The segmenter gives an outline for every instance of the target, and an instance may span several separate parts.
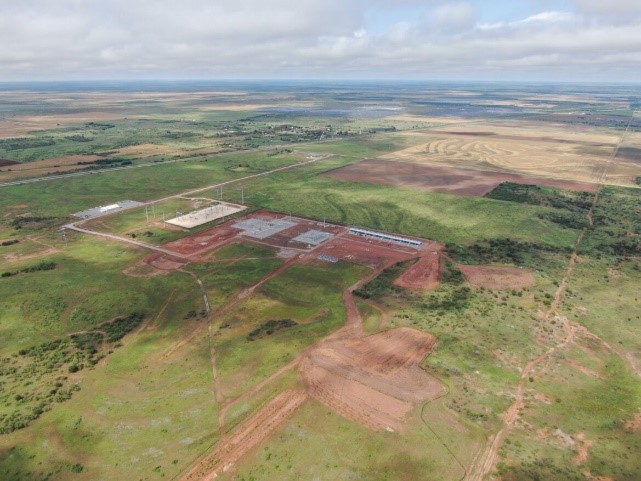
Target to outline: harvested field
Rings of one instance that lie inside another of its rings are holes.
[[[108,112],[92,111],[51,115],[25,116],[17,116],[0,120],[0,138],[8,138],[21,137],[31,132],[43,130],[55,129],[66,126],[79,123],[119,120],[125,117],[131,118],[139,118],[139,116],[128,115],[123,109],[123,112]]]
[[[507,181],[522,184],[533,184],[569,190],[595,192],[599,184],[520,175],[507,173],[458,168],[436,165],[424,165],[407,162],[395,162],[384,160],[365,160],[328,173],[324,175],[335,179],[397,186],[418,188],[433,192],[449,193],[459,195],[480,197],[491,191],[500,184]]]
[[[272,108],[273,104],[244,103],[215,103],[210,105],[202,105],[198,107],[199,110],[206,111],[251,111]]]
[[[300,370],[306,382],[310,395],[347,418],[375,430],[390,429],[402,432],[404,419],[415,404],[437,397],[443,391],[440,383],[419,367],[420,362],[435,346],[436,339],[431,335],[409,328],[399,328],[362,338],[329,338],[310,351],[301,364]]]
[[[147,157],[163,155],[178,155],[184,153],[184,150],[170,145],[146,144],[141,144],[137,145],[133,145],[121,148],[117,150],[118,155],[123,155],[135,157]]]
[[[385,120],[397,121],[406,122],[425,122],[435,124],[454,124],[466,122],[469,122],[469,119],[453,117],[439,117],[429,116],[410,114],[398,114],[385,117]]]
[[[71,155],[67,156],[31,162],[21,162],[4,166],[7,168],[0,169],[0,181],[7,181],[21,178],[38,176],[53,172],[63,173],[88,167],[85,165],[78,165],[78,162],[94,162],[102,157],[94,155]]]
[[[433,246],[431,245],[426,247],[418,261],[404,271],[393,283],[398,286],[409,289],[431,290],[437,288],[439,284],[440,270],[440,250],[443,246],[437,245]]]
[[[475,286],[482,287],[489,289],[503,290],[520,289],[535,286],[535,280],[534,276],[529,270],[515,267],[505,266],[462,265],[457,265],[469,283]]]
[[[608,172],[607,181],[609,183],[621,185],[636,185],[635,179],[641,176],[641,132],[628,132],[625,137],[623,143],[617,152],[616,160],[611,166]]]
[[[619,139],[615,131],[611,134],[585,126],[579,127],[547,123],[523,122],[516,125],[500,122],[489,122],[482,124],[449,127],[445,130],[433,130],[424,132],[422,136],[412,135],[418,145],[379,157],[385,160],[432,165],[436,164],[520,174],[586,182],[597,182]]]

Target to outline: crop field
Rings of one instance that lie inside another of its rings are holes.
[[[594,192],[599,188],[597,183],[580,182],[489,171],[456,168],[434,165],[425,165],[408,162],[381,160],[367,160],[327,173],[328,177],[341,180],[417,188],[433,192],[446,193],[467,196],[483,196],[491,191],[503,182],[509,182],[554,187],[561,189]]]
[[[0,88],[0,182],[45,176],[33,184],[0,186],[0,479],[12,481],[155,480],[390,480],[513,481],[544,479],[620,481],[641,480],[641,294],[641,141],[638,117],[630,121],[636,97],[631,91],[533,87],[505,89],[489,85],[377,87],[264,87],[227,84],[212,88],[28,92]],[[222,202],[239,203],[242,195],[246,210],[187,229],[163,221]],[[148,204],[89,220],[72,219],[71,213],[127,199]],[[418,242],[407,244],[354,233],[353,226]],[[46,179],[53,172],[93,174]],[[84,231],[60,230],[71,222]]]
[[[571,130],[562,125],[523,122],[516,125],[494,121],[476,125],[454,126],[444,129],[434,129],[424,133],[407,133],[417,142],[415,146],[381,156],[385,160],[417,163],[423,165],[444,165],[455,167],[525,175],[592,183],[597,183],[619,139],[615,131],[585,127]]]

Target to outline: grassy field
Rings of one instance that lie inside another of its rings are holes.
[[[524,206],[509,202],[471,198],[361,183],[345,182],[317,176],[321,172],[345,164],[340,160],[330,159],[317,166],[291,172],[274,174],[267,180],[260,179],[246,183],[245,191],[249,202],[261,207],[336,222],[356,225],[412,235],[444,242],[464,242],[481,239],[508,237],[523,240],[544,242],[556,246],[572,246],[578,234],[577,230],[565,228],[541,218],[539,214],[550,213],[550,208],[538,206]]]
[[[277,258],[273,249],[260,246],[253,246],[249,244],[231,244],[215,251],[212,255],[211,262],[191,264],[186,269],[196,274],[203,283],[206,290],[211,308],[215,309],[221,307],[230,299],[236,296],[241,290],[254,285],[282,264],[282,260]]]
[[[452,431],[456,432],[456,454],[463,463],[467,463],[478,447],[480,440],[477,433],[461,425],[447,411],[437,405],[427,407],[426,415],[434,421],[428,429],[420,419],[420,409],[412,414],[412,429],[404,435],[386,432],[374,433],[347,421],[314,400],[307,402],[274,436],[270,442],[258,448],[238,469],[235,479],[244,481],[313,479],[324,480],[344,479],[361,480],[421,480],[459,479],[464,471],[441,442],[452,442]],[[226,481],[234,478],[224,475],[220,478]]]
[[[29,212],[35,215],[66,216],[74,212],[98,205],[104,205],[124,199],[143,201],[179,193],[186,190],[226,181],[303,161],[305,156],[291,153],[272,155],[268,153],[254,152],[241,154],[230,154],[206,160],[160,165],[150,168],[137,169],[85,176],[71,179],[45,181],[36,190],[30,184],[3,188],[3,195],[0,201],[0,210],[9,213],[19,205],[26,204]],[[238,170],[238,165],[248,165],[244,170]],[[239,191],[234,201],[240,201]]]
[[[197,445],[212,443],[211,430],[203,428],[203,418],[216,425],[216,407],[210,390],[211,368],[207,355],[207,338],[203,335],[189,347],[173,357],[162,359],[161,354],[198,322],[189,318],[188,312],[202,309],[200,295],[192,278],[181,273],[151,278],[131,278],[121,272],[146,254],[115,243],[80,237],[63,246],[58,245],[59,252],[46,258],[56,262],[55,270],[22,274],[2,279],[2,337],[0,352],[4,357],[55,339],[65,339],[65,335],[100,328],[104,322],[137,310],[144,313],[143,330],[113,346],[95,366],[73,373],[35,364],[31,375],[39,378],[39,383],[51,382],[62,376],[81,388],[69,400],[56,403],[51,411],[46,411],[28,428],[0,437],[0,471],[4,479],[90,479],[149,475],[155,467],[149,465],[159,452],[172,452],[172,459],[158,462],[162,472],[176,472],[182,464],[190,462]],[[11,372],[3,372],[5,386],[13,385]],[[15,396],[25,389],[14,386]]]
[[[0,427],[21,415],[29,425],[0,434],[0,479],[12,480],[176,479],[219,442],[219,405],[215,400],[211,346],[215,349],[220,388],[229,401],[243,394],[346,321],[341,293],[370,270],[346,262],[294,264],[241,300],[237,296],[286,262],[275,249],[249,244],[230,244],[177,271],[152,277],[131,277],[124,272],[149,253],[139,248],[68,232],[65,240],[58,230],[72,212],[125,199],[150,200],[304,161],[312,154],[333,154],[315,164],[243,183],[244,193],[253,210],[261,208],[422,237],[447,243],[440,286],[429,293],[395,289],[384,275],[365,290],[384,313],[358,298],[366,335],[384,328],[410,327],[434,334],[438,346],[421,364],[445,385],[445,395],[410,412],[406,433],[371,432],[310,399],[269,439],[219,479],[247,481],[293,479],[459,480],[499,428],[523,381],[525,403],[498,454],[497,477],[504,481],[604,477],[628,481],[640,479],[641,432],[632,421],[641,413],[641,296],[640,189],[604,188],[588,227],[589,196],[506,184],[484,199],[329,179],[319,174],[368,158],[381,156],[592,180],[602,169],[628,118],[623,106],[574,103],[572,96],[540,97],[559,106],[539,110],[508,95],[494,100],[489,90],[463,110],[457,92],[422,93],[391,102],[390,116],[371,110],[381,100],[371,91],[356,95],[299,92],[274,109],[264,92],[176,94],[75,95],[77,111],[65,112],[36,93],[17,115],[2,117],[0,128],[16,137],[0,139],[0,157],[54,168],[64,157],[80,155],[138,163],[194,155],[195,160],[1,189],[0,207]],[[155,220],[148,226],[144,208],[92,221],[90,227],[159,244],[187,235],[186,231],[162,227],[160,215],[195,208],[194,200],[171,199],[155,206]],[[533,271],[535,285],[525,289],[492,290],[467,284],[455,263],[512,265]],[[223,432],[230,433],[285,388],[305,388],[295,368],[228,408]],[[633,128],[609,181],[627,183],[636,176],[637,135]],[[547,315],[582,228],[587,230],[557,314]],[[524,104],[539,120],[482,121],[497,105],[517,115]],[[233,301],[231,309],[215,317],[209,333],[201,290],[195,279],[200,279],[214,311]],[[225,188],[224,200],[239,202],[240,184]],[[520,379],[524,365],[542,355],[529,377]],[[426,128],[439,124],[445,133],[393,130]],[[0,108],[20,101],[0,94]],[[214,189],[196,195],[216,199],[219,193]],[[592,108],[592,115],[578,117],[573,112]],[[65,168],[83,167],[74,156]],[[566,341],[568,324],[576,337]],[[438,115],[458,115],[439,123]]]
[[[223,391],[226,397],[236,397],[294,358],[305,347],[341,326],[345,321],[345,313],[342,301],[342,291],[363,276],[366,271],[364,267],[339,263],[327,266],[297,265],[290,267],[280,275],[266,283],[257,294],[248,299],[218,321],[215,345],[220,360],[218,366]],[[251,339],[249,334],[269,321],[289,318],[297,325]]]

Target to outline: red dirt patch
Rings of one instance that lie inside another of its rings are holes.
[[[362,338],[329,338],[311,350],[301,364],[300,369],[310,395],[348,419],[374,430],[391,429],[397,431],[403,431],[404,420],[415,404],[437,397],[443,391],[440,383],[418,366],[422,359],[434,348],[436,340],[433,336],[410,328],[399,328]]]
[[[215,227],[198,234],[186,237],[163,245],[163,248],[177,253],[189,256],[206,251],[214,249],[225,244],[235,237],[240,231],[237,229],[233,228],[231,224],[224,225]]]
[[[10,166],[14,165],[19,164],[19,162],[11,160],[5,159],[0,159],[0,167]]]
[[[529,271],[525,269],[507,266],[457,265],[470,284],[480,287],[491,289],[501,290],[520,289],[533,286],[535,283],[534,275]]]
[[[400,287],[411,289],[429,290],[437,288],[439,284],[440,270],[440,257],[439,252],[442,246],[435,244],[436,247],[430,246],[426,247],[419,260],[403,272],[393,283]]]
[[[186,260],[159,253],[154,253],[123,271],[124,274],[134,277],[152,277],[166,274],[173,270],[179,269],[186,264]]]
[[[375,269],[387,266],[416,257],[417,250],[412,248],[390,243],[367,239],[362,237],[349,234],[336,237],[320,248],[316,253],[331,256],[346,261],[365,265]]]
[[[180,268],[185,265],[185,260],[164,255],[160,255],[148,261],[149,264],[157,269],[162,270],[175,270]]]
[[[577,362],[573,360],[567,360],[568,364],[583,374],[587,376],[603,380],[606,378],[598,372],[588,368]]]
[[[532,184],[568,190],[592,192],[596,192],[598,185],[589,183],[528,176],[508,173],[463,169],[444,166],[421,165],[407,162],[403,162],[379,160],[366,160],[323,174],[334,179],[369,183],[418,188],[433,192],[449,193],[466,196],[475,196],[482,197],[503,182],[507,181],[522,184]]]
[[[588,459],[589,455],[589,451],[595,441],[585,439],[585,433],[581,432],[574,437],[575,443],[575,447],[577,454],[571,459],[575,465],[580,465],[585,463]]]
[[[641,432],[641,412],[638,412],[635,417],[631,420],[626,421],[625,425],[625,429],[631,432],[637,433]]]

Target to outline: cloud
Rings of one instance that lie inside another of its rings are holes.
[[[339,0],[299,0],[294,6],[290,0],[235,0],[231,2],[214,2],[207,0],[105,0],[93,2],[78,0],[23,0],[4,4],[0,24],[0,80],[64,78],[321,78],[517,78],[638,80],[641,69],[641,10],[636,1],[610,0],[608,10],[597,0],[574,0],[575,9],[556,9],[547,2],[545,9],[489,23],[479,23],[487,3],[479,1],[405,0],[398,2],[354,0],[347,2]],[[374,16],[378,21],[375,29],[366,23]]]
[[[471,3],[465,2],[460,2],[448,3],[450,2],[435,6],[435,7],[427,13],[426,23],[433,31],[446,32],[457,32],[468,29],[474,26],[477,18],[477,12],[475,7]]]

